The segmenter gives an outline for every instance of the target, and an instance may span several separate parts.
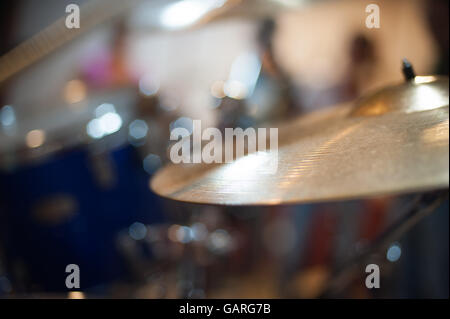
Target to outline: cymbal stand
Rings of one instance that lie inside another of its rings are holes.
[[[335,269],[331,275],[329,284],[325,287],[319,297],[324,298],[332,297],[345,289],[351,282],[354,278],[356,273],[360,272],[371,257],[375,254],[386,249],[389,244],[401,238],[406,233],[427,216],[437,209],[447,199],[449,194],[448,189],[441,191],[434,191],[418,195],[408,208],[406,208],[406,213],[397,221],[390,226],[369,245],[358,254]]]

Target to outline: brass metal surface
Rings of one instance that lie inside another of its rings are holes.
[[[151,187],[157,194],[174,200],[198,203],[226,205],[272,205],[290,203],[300,203],[362,198],[378,195],[397,194],[446,188],[449,184],[449,85],[448,78],[428,77],[416,77],[414,81],[383,89],[360,99],[354,103],[344,104],[299,118],[287,124],[279,126],[278,152],[258,152],[240,158],[228,164],[170,164],[159,171],[151,181]],[[278,159],[278,169],[274,174],[267,172],[267,163]]]

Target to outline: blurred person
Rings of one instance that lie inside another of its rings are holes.
[[[221,119],[219,123],[221,128],[238,126],[244,128],[252,126],[256,126],[260,123],[269,122],[275,122],[286,118],[289,116],[301,113],[301,109],[295,103],[293,96],[293,85],[289,77],[280,66],[275,55],[273,40],[276,30],[276,21],[272,18],[265,18],[259,25],[256,38],[259,59],[261,64],[261,68],[257,77],[254,89],[245,99],[237,99],[225,96],[222,100],[218,108]]]
[[[445,0],[433,0],[424,2],[430,31],[436,42],[438,50],[438,56],[434,68],[434,73],[442,75],[449,75],[449,2]]]
[[[126,43],[129,32],[127,26],[126,21],[123,19],[113,26],[112,31],[112,38],[108,48],[104,48],[95,53],[95,55],[87,57],[80,67],[80,78],[87,83],[90,87],[98,89],[125,86],[136,83],[136,80],[134,76],[127,67],[126,62]]]
[[[255,112],[251,116],[258,122],[277,121],[302,112],[300,106],[295,103],[293,96],[293,85],[289,77],[280,66],[274,51],[274,45],[273,41],[277,28],[276,21],[272,18],[267,18],[261,22],[257,37],[257,41],[261,63],[261,69],[253,94],[249,97],[248,102],[250,106],[255,108]]]
[[[345,101],[350,101],[355,99],[361,95],[363,88],[367,87],[367,84],[371,82],[377,62],[374,43],[364,34],[356,34],[353,38],[349,46],[349,51],[348,53],[350,62],[347,73],[343,80],[342,92],[337,94],[341,95],[340,100]]]

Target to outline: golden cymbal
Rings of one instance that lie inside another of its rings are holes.
[[[397,194],[445,188],[449,185],[449,83],[448,77],[417,77],[398,85],[382,89],[357,101],[305,116],[279,127],[278,152],[257,152],[239,158],[229,164],[170,164],[159,171],[151,181],[151,188],[161,196],[180,201],[210,204],[239,205],[269,205],[289,203],[299,203],[362,198],[378,195]],[[267,172],[267,163],[276,159],[279,167],[275,173]]]

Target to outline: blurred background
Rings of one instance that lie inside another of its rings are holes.
[[[354,99],[375,88],[403,80],[399,63],[404,56],[413,63],[417,74],[448,74],[449,30],[448,1],[431,0],[372,1],[380,6],[380,29],[369,29],[365,27],[367,1],[243,0],[116,1],[20,0],[0,2],[0,217],[0,297],[230,298],[314,298],[321,297],[358,298],[449,298],[449,240],[448,201],[399,240],[391,243],[387,250],[374,252],[370,259],[381,266],[381,289],[366,290],[364,269],[359,269],[330,291],[334,271],[370,244],[380,233],[405,214],[405,209],[418,194],[334,203],[264,207],[227,207],[176,203],[158,198],[148,187],[152,175],[168,161],[170,130],[180,126],[192,131],[192,119],[202,119],[204,127],[250,127],[269,122],[281,121]],[[67,294],[65,266],[76,263],[81,269],[81,292]],[[76,3],[81,7],[80,30],[69,30],[64,27],[67,4]]]

